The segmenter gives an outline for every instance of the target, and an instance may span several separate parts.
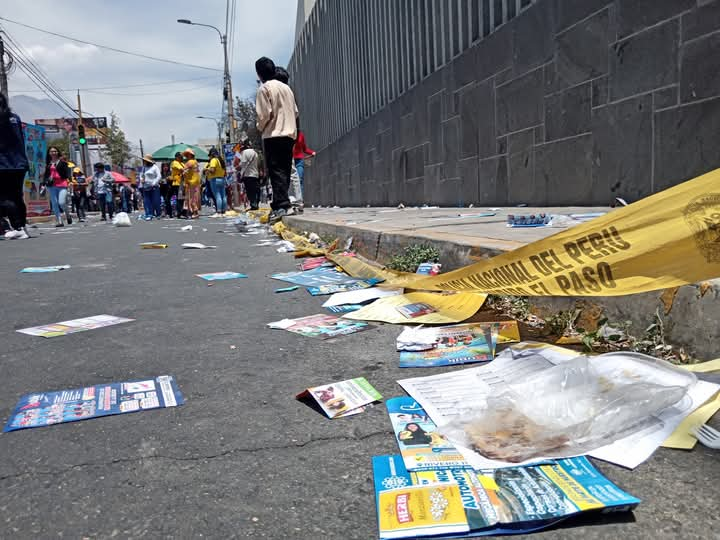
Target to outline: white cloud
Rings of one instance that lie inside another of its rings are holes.
[[[119,115],[128,138],[136,144],[142,138],[146,151],[169,143],[171,134],[175,135],[176,141],[193,142],[197,139],[216,136],[217,130],[213,122],[194,118],[198,115],[218,116],[221,109],[221,72],[204,70],[146,60],[74,42],[0,21],[4,28],[32,54],[32,58],[64,92],[69,102],[75,103],[75,89],[154,83],[148,86],[82,92],[83,109],[97,116],[109,116],[111,109]],[[126,0],[122,2],[88,2],[84,0],[63,0],[61,16],[54,0],[2,0],[2,15],[7,18],[84,40],[153,56],[220,69],[223,63],[222,49],[217,35],[212,29],[178,24],[175,19],[187,18],[197,22],[215,25],[223,32],[225,24],[225,0],[150,2],[143,0]],[[234,94],[241,96],[250,95],[255,89],[254,61],[261,56],[269,56],[283,66],[292,54],[297,0],[237,0],[234,44],[230,52],[233,59],[231,74]],[[10,90],[34,89],[34,85],[17,69],[10,77]],[[209,78],[172,84],[167,81],[203,78]],[[28,95],[44,97],[41,93],[33,92]]]
[[[56,46],[34,45],[26,47],[26,51],[33,60],[42,64],[51,64],[62,63],[62,65],[82,66],[90,62],[98,60],[100,49],[93,45],[80,44],[72,42],[65,42]]]

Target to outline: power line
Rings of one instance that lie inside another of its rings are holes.
[[[184,82],[190,82],[199,80],[216,79],[216,76],[209,76],[207,77],[202,77],[186,79],[164,81],[160,81],[129,85],[82,88],[60,89],[60,91],[74,91],[78,90],[83,91],[106,90],[153,86],[159,86]],[[20,93],[24,93],[39,92],[39,90],[29,89],[23,89],[19,90],[13,90],[13,92]]]
[[[13,57],[18,66],[28,77],[33,82],[41,89],[49,99],[75,116],[77,115],[72,106],[56,89],[56,85],[25,53],[22,46],[11,37],[8,33],[4,31],[8,44],[8,49]]]
[[[118,53],[129,55],[155,61],[161,62],[193,68],[214,71],[223,71],[219,69],[202,66],[166,59],[151,56],[124,50],[83,40],[23,23],[0,16],[1,20],[41,32],[58,37],[112,51]]]
[[[163,95],[168,95],[168,90],[161,91],[157,92],[141,93],[125,93],[111,92],[97,91],[85,89],[85,92],[93,94],[109,95],[120,96],[140,96]],[[216,82],[211,83],[213,84],[208,84],[184,89],[172,90],[172,93],[181,93],[195,91],[217,86]]]

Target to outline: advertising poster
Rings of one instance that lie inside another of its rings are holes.
[[[363,411],[365,406],[382,399],[382,395],[363,377],[361,377],[321,386],[309,388],[297,395],[296,399],[310,398],[317,403],[328,417],[333,418],[350,415],[359,410]]]
[[[109,383],[76,389],[28,394],[21,397],[3,430],[5,432],[89,419],[104,416],[128,413],[151,409],[180,406],[184,400],[173,377],[165,375],[154,379],[116,383]]]
[[[23,132],[25,140],[25,149],[29,164],[29,168],[24,181],[24,194],[27,210],[27,217],[49,216],[51,212],[48,199],[46,194],[40,195],[40,185],[43,179],[46,157],[47,147],[46,134],[45,129],[41,126],[29,124],[23,124]]]

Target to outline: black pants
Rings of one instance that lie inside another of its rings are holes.
[[[268,172],[272,188],[273,196],[271,207],[274,210],[291,208],[291,204],[288,193],[292,164],[292,152],[294,144],[294,140],[289,137],[273,137],[264,139],[265,155]]]
[[[85,219],[86,215],[87,194],[84,188],[74,191],[72,199],[76,209],[78,219]]]
[[[23,197],[23,184],[26,171],[21,169],[4,169],[0,171],[0,217],[7,217],[13,229],[18,230],[22,228],[26,225],[26,208]]]
[[[177,201],[177,197],[179,190],[179,186],[174,186],[170,185],[165,195],[165,201],[164,199],[165,207],[165,212],[167,217],[172,217],[173,215],[172,197],[175,196]],[[178,218],[180,216],[180,212],[178,210],[177,214]],[[177,208],[181,208],[180,206]]]
[[[243,177],[241,181],[243,182],[248,199],[251,209],[259,209],[260,195],[261,191],[259,178],[254,177]]]

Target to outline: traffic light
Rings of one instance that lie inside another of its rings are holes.
[[[85,129],[84,125],[80,124],[79,126],[78,124],[78,141],[80,145],[85,145],[87,142],[85,135]]]

